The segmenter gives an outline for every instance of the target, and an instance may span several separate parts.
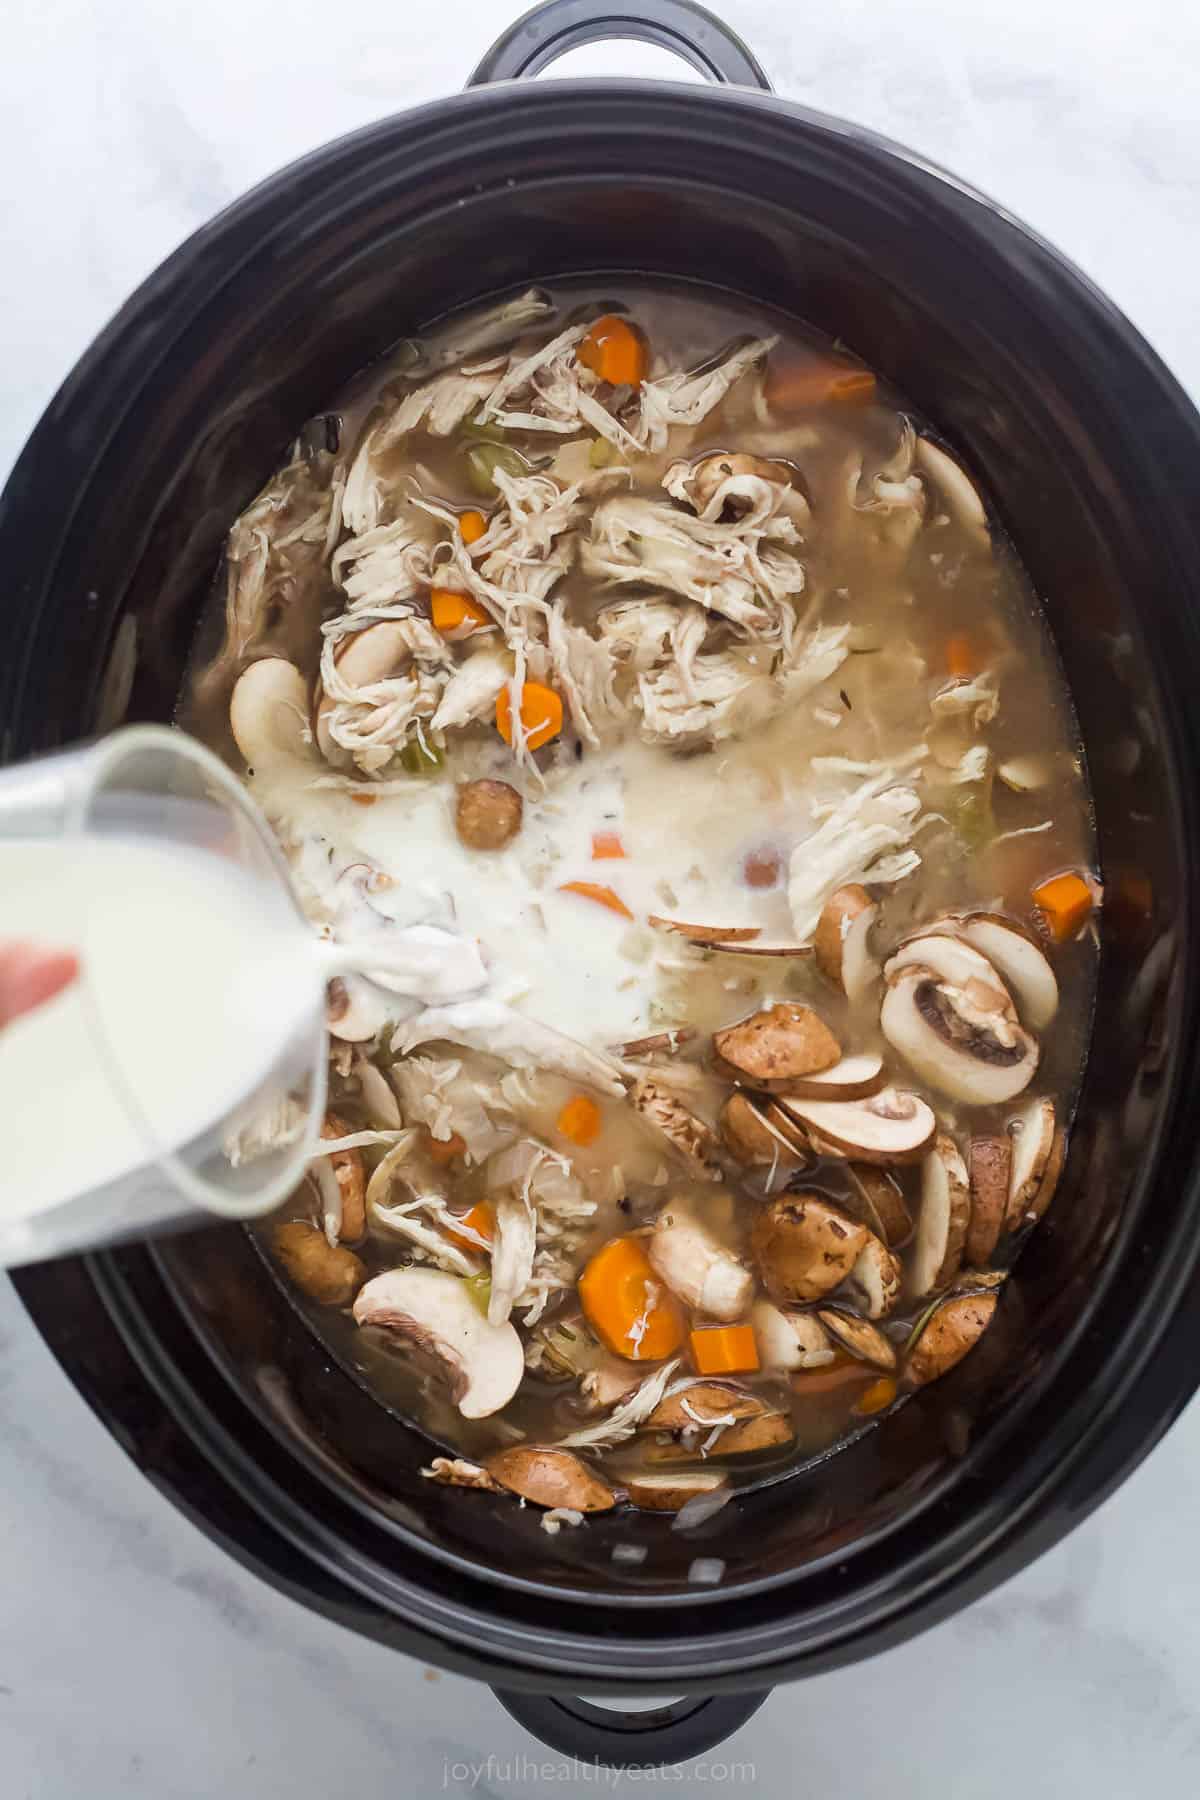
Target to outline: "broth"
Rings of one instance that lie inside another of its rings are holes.
[[[1095,962],[1093,836],[1083,760],[1069,698],[1030,582],[959,464],[883,382],[792,319],[724,295],[632,281],[563,288],[446,324],[367,374],[298,440],[293,459],[233,527],[223,590],[202,624],[179,718],[241,768],[277,830],[313,923],[342,937],[382,930],[411,942],[423,973],[402,996],[367,981],[331,996],[331,1155],[259,1239],[316,1331],[387,1407],[416,1418],[444,1451],[437,1478],[503,1486],[568,1516],[625,1496],[662,1508],[824,1453],[954,1364],[986,1326],[1006,1269],[1049,1202],[1087,1046]],[[488,975],[483,990],[465,985],[448,947],[479,943]],[[514,1393],[494,1401],[515,1324],[526,1369]]]

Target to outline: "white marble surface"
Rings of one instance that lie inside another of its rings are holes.
[[[4,1800],[107,1800],[118,1795],[306,1800],[332,1792],[530,1796],[583,1784],[581,1775],[536,1748],[483,1690],[408,1662],[306,1614],[229,1563],[142,1480],[65,1383],[8,1290],[0,1290],[0,1793]],[[0,470],[7,466],[64,372],[132,286],[192,229],[257,179],[323,139],[455,86],[516,8],[509,0],[336,0],[211,0],[189,7],[134,0],[12,0],[0,73]],[[1200,1410],[1194,1407],[1145,1467],[1066,1543],[992,1597],[907,1649],[779,1695],[719,1758],[755,1766],[723,1782],[781,1799],[797,1792],[906,1800],[950,1790],[961,1800],[1056,1800],[1065,1792],[1121,1800],[1142,1788],[1192,1793],[1200,1782],[1200,1585],[1191,1537],[1200,1503]],[[854,0],[788,8],[773,0],[727,0],[723,11],[757,51],[781,92],[917,145],[1001,200],[1073,255],[1127,310],[1194,393],[1200,384],[1200,11],[1166,0]],[[586,73],[658,73],[657,54],[626,48],[586,53]],[[721,1782],[718,1761],[676,1790]]]

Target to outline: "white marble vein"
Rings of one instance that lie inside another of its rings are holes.
[[[143,1794],[155,1800],[299,1800],[336,1793],[543,1795],[576,1785],[563,1768],[539,1776],[519,1760],[545,1758],[481,1688],[424,1669],[308,1615],[227,1560],[144,1481],[68,1387],[6,1287],[0,1293],[0,1791],[4,1800],[99,1800]],[[136,0],[47,0],[11,9],[0,75],[0,267],[0,469],[6,468],[67,368],[137,281],[196,226],[253,182],[322,140],[457,85],[521,0],[440,0],[431,11],[389,0],[214,0],[189,8]],[[778,1696],[721,1756],[756,1765],[753,1792],[861,1797],[1053,1800],[1078,1792],[1114,1800],[1154,1788],[1189,1794],[1200,1784],[1200,1589],[1191,1537],[1200,1508],[1200,1411],[1194,1406],[1151,1459],[1101,1512],[1018,1580],[913,1645]],[[723,11],[757,51],[782,93],[911,143],[992,194],[1064,248],[1127,310],[1191,390],[1200,393],[1200,12],[1171,0],[925,0],[830,0],[797,9],[771,0],[726,0]],[[666,73],[657,53],[628,47],[579,53],[576,72]]]

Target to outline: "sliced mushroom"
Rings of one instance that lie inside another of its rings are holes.
[[[660,1056],[674,1056],[682,1045],[695,1035],[691,1028],[682,1027],[678,1029],[658,1033],[639,1039],[629,1041],[616,1048],[614,1053],[627,1060],[635,1060]]]
[[[710,1435],[714,1440],[697,1439],[702,1428],[693,1426],[687,1438],[674,1434],[664,1442],[647,1441],[644,1450],[645,1460],[657,1463],[696,1460],[702,1455],[707,1459],[756,1454],[794,1442],[794,1428],[790,1417],[781,1411],[767,1411],[760,1416],[725,1427],[714,1426]]]
[[[783,1308],[761,1298],[753,1306],[750,1316],[761,1365],[765,1369],[790,1371],[824,1366],[833,1360],[834,1354],[831,1340],[816,1314]]]
[[[458,838],[471,849],[494,851],[506,847],[522,829],[523,798],[508,782],[492,779],[477,779],[460,785],[456,794],[455,819]]]
[[[326,1018],[330,1034],[343,1042],[356,1043],[365,1042],[376,1035],[390,1018],[386,997],[371,983],[357,974],[334,978],[328,985]]]
[[[998,1297],[995,1293],[976,1293],[952,1298],[936,1308],[908,1353],[905,1372],[907,1381],[914,1386],[922,1386],[945,1375],[966,1356],[986,1330],[995,1313]]]
[[[877,1236],[870,1233],[843,1285],[844,1294],[866,1318],[875,1319],[887,1316],[894,1308],[900,1296],[902,1284],[902,1268],[900,1262]]]
[[[916,1236],[908,1271],[908,1291],[917,1298],[938,1291],[952,1280],[961,1265],[970,1214],[969,1185],[966,1167],[953,1140],[941,1134],[922,1166],[922,1193]]]
[[[736,1160],[748,1167],[789,1167],[804,1159],[804,1150],[797,1148],[779,1129],[760,1106],[741,1089],[731,1093],[722,1108],[718,1123],[722,1139]]]
[[[901,944],[884,965],[884,975],[889,984],[894,983],[904,970],[919,967],[956,986],[964,987],[973,979],[998,988],[1003,986],[996,971],[983,953],[958,935],[957,921],[945,920]]]
[[[430,1357],[448,1383],[452,1397],[464,1418],[486,1418],[510,1402],[523,1377],[524,1361],[521,1340],[510,1322],[496,1327],[487,1322],[462,1279],[439,1270],[415,1267],[393,1270],[375,1277],[360,1290],[354,1305],[354,1318],[359,1327],[374,1327],[396,1339],[409,1341],[415,1350]]]
[[[779,1003],[713,1035],[714,1049],[725,1071],[774,1092],[798,1077],[803,1077],[836,1064],[842,1056],[838,1041],[810,1007],[791,1003]]]
[[[326,1159],[331,1166],[336,1181],[340,1203],[338,1222],[332,1235],[339,1241],[357,1244],[366,1233],[366,1182],[362,1154],[357,1148],[335,1152]],[[331,1112],[325,1115],[320,1134],[322,1140],[336,1139],[351,1135],[351,1129],[340,1116]]]
[[[1005,1222],[1008,1231],[1016,1230],[1034,1210],[1047,1174],[1055,1147],[1056,1117],[1054,1103],[1046,1097],[1030,1101],[1011,1123],[1012,1153]],[[1049,1198],[1035,1216],[1040,1217]]]
[[[749,476],[779,485],[793,486],[795,472],[788,464],[745,453],[717,452],[705,455],[688,468],[686,464],[677,463],[668,470],[663,482],[664,487],[678,497],[688,499],[698,513],[702,513],[726,482],[737,477]]]
[[[1024,1022],[1033,1031],[1042,1031],[1051,1023],[1058,1009],[1059,991],[1054,971],[1040,947],[1020,925],[999,915],[980,913],[964,918],[961,929],[969,942],[985,955],[1010,988]]]
[[[869,1234],[864,1226],[813,1193],[783,1194],[763,1207],[754,1222],[751,1241],[754,1258],[768,1294],[787,1303],[820,1300],[842,1282],[850,1272]]]
[[[361,1259],[348,1249],[330,1245],[323,1231],[305,1221],[292,1221],[275,1226],[272,1236],[274,1254],[293,1283],[318,1304],[329,1306],[344,1306],[350,1303],[366,1278],[366,1268]]]
[[[1047,1211],[1056,1191],[1064,1168],[1067,1146],[1066,1134],[1060,1127],[1055,1133],[1051,1154],[1048,1160],[1041,1184],[1025,1216],[1028,1223],[1039,1222]]]
[[[496,1452],[487,1458],[484,1466],[488,1474],[504,1488],[537,1505],[552,1509],[565,1507],[585,1514],[609,1510],[616,1504],[616,1494],[580,1458],[568,1451],[556,1448],[519,1445]]]
[[[836,890],[825,903],[814,936],[813,943],[818,966],[826,977],[843,991],[852,1004],[861,998],[880,976],[880,965],[869,953],[868,940],[880,910],[862,885],[853,884]]]
[[[665,1474],[640,1473],[626,1477],[627,1490],[631,1503],[644,1510],[678,1512],[689,1502],[701,1496],[711,1494],[728,1484],[728,1477],[722,1470],[698,1469]]]
[[[960,987],[940,978],[926,967],[905,968],[887,990],[879,1020],[885,1037],[924,1081],[954,1099],[970,1104],[999,1104],[1012,1099],[1028,1085],[1040,1060],[1037,1042],[1021,1027],[1007,992],[975,979]]]
[[[751,1272],[734,1252],[726,1248],[702,1223],[680,1206],[669,1206],[657,1217],[654,1230],[645,1243],[651,1265],[669,1289],[689,1307],[727,1323],[738,1319],[749,1305],[754,1285]]]
[[[647,1431],[683,1431],[697,1426],[711,1429],[716,1423],[757,1418],[771,1409],[761,1397],[731,1384],[712,1381],[697,1381],[661,1400],[640,1429]]]
[[[629,1101],[641,1116],[662,1135],[698,1178],[713,1181],[721,1180],[722,1174],[719,1158],[719,1142],[714,1131],[697,1117],[659,1082],[645,1075],[629,1091]]]
[[[912,1235],[913,1223],[906,1199],[895,1176],[883,1168],[851,1163],[846,1170],[852,1188],[851,1209],[857,1213],[861,1210],[865,1223],[878,1234],[889,1249],[895,1250],[907,1244]]]
[[[876,1051],[844,1056],[829,1068],[806,1077],[796,1077],[787,1083],[787,1091],[792,1097],[836,1101],[854,1100],[868,1097],[880,1091],[886,1084],[882,1058]]]
[[[721,927],[687,923],[655,915],[649,915],[647,921],[650,926],[681,936],[696,944],[735,944],[752,940],[761,936],[761,928],[756,926],[744,927]]]
[[[819,1309],[818,1317],[824,1327],[839,1344],[857,1359],[886,1372],[894,1370],[897,1365],[896,1353],[893,1345],[878,1328],[866,1320],[834,1308]]]
[[[810,1140],[821,1150],[875,1165],[903,1164],[919,1161],[936,1134],[936,1119],[930,1107],[915,1094],[887,1088],[861,1101],[822,1102],[781,1096],[776,1103],[780,1111],[807,1130]]]
[[[990,1261],[1004,1226],[1008,1203],[1013,1142],[1007,1135],[985,1135],[971,1138],[968,1156],[971,1211],[965,1246],[967,1263],[982,1267]]]
[[[369,626],[344,639],[335,654],[335,662],[339,673],[351,686],[360,687],[392,677],[412,660],[407,621],[385,620]],[[322,683],[318,682],[314,698],[313,733],[318,748],[326,760],[334,764],[344,764],[352,759],[330,736],[328,720],[338,702],[325,693]]]
[[[308,756],[309,687],[296,666],[284,658],[270,657],[249,664],[234,686],[230,704],[230,724],[234,739],[248,768],[260,770],[285,758]]]

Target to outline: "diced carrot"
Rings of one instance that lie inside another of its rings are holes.
[[[799,1370],[791,1376],[791,1387],[801,1397],[825,1395],[869,1378],[870,1370],[847,1351],[840,1348],[834,1351],[833,1360],[815,1368]]]
[[[579,361],[605,381],[615,386],[626,385],[637,386],[645,379],[648,363],[646,343],[639,330],[624,318],[609,314],[598,319],[578,346],[576,354]]]
[[[978,667],[970,636],[965,633],[955,633],[946,641],[945,660],[947,673],[954,678],[966,679],[977,673]]]
[[[485,516],[478,510],[471,509],[459,514],[459,530],[464,544],[471,545],[486,533],[488,526]]]
[[[1031,896],[1053,940],[1062,943],[1075,936],[1086,922],[1093,909],[1094,899],[1091,887],[1078,871],[1060,873],[1033,888]]]
[[[464,1156],[467,1147],[465,1141],[455,1132],[447,1139],[440,1139],[428,1134],[427,1148],[432,1161],[440,1167]]]
[[[372,806],[376,803],[376,796],[368,794],[351,794],[351,802],[361,807],[368,808]]]
[[[746,1373],[757,1371],[760,1365],[753,1327],[747,1324],[692,1329],[689,1340],[692,1359],[697,1372],[703,1375]]]
[[[454,590],[435,587],[431,591],[430,598],[431,616],[433,624],[438,631],[447,634],[468,625],[472,629],[478,626],[490,624],[491,620],[485,608],[472,597]]]
[[[468,1233],[473,1232],[491,1246],[495,1231],[495,1214],[493,1206],[488,1202],[484,1201],[475,1203],[458,1221],[459,1225],[466,1229],[459,1231],[448,1226],[444,1228],[446,1236],[456,1245],[469,1253],[479,1251],[481,1247]]]
[[[558,734],[563,724],[563,704],[558,694],[542,684],[530,681],[523,684],[520,705],[520,719],[526,735],[526,747],[531,750],[539,748]],[[512,712],[510,690],[506,684],[496,701],[496,726],[505,743],[512,744]]]
[[[898,1385],[895,1379],[890,1377],[881,1377],[872,1383],[858,1399],[852,1411],[863,1416],[869,1416],[885,1410],[895,1401],[898,1390]]]
[[[783,412],[797,412],[831,403],[859,404],[871,401],[875,397],[876,379],[869,370],[854,365],[825,362],[813,358],[769,363],[764,390],[768,407]]]
[[[625,859],[626,852],[620,835],[615,832],[603,831],[592,834],[592,860]]]
[[[584,1314],[605,1346],[616,1354],[634,1361],[648,1362],[660,1360],[679,1349],[685,1334],[685,1321],[677,1303],[656,1276],[639,1239],[620,1236],[609,1241],[592,1256],[578,1280],[578,1291]]]
[[[634,915],[612,888],[601,884],[582,881],[573,881],[560,886],[559,892],[572,893],[593,901],[626,918],[633,919]]]
[[[555,1125],[559,1132],[581,1147],[585,1147],[595,1141],[601,1130],[602,1118],[598,1104],[587,1095],[577,1094],[567,1101],[559,1112]]]

